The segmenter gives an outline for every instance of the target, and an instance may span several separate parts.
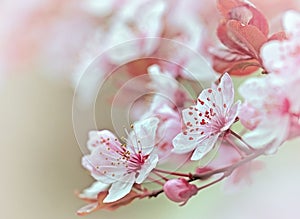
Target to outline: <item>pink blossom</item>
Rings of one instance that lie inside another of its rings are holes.
[[[284,89],[284,82],[271,75],[270,76],[259,78],[251,78],[241,85],[239,89],[241,96],[245,98],[245,104],[243,104],[240,116],[241,123],[252,130],[244,135],[243,139],[254,148],[258,148],[269,147],[268,153],[273,153],[277,150],[278,146],[282,144],[284,140],[286,140],[288,136],[291,123],[290,102],[286,93],[286,89]],[[243,112],[253,112],[249,114]]]
[[[181,178],[177,179],[173,179],[169,180],[165,183],[163,188],[166,196],[172,201],[177,202],[182,202],[181,206],[182,205],[184,205],[192,196],[196,195],[198,191],[197,187],[193,184],[188,183],[185,179]]]
[[[174,151],[176,153],[186,153],[194,150],[191,160],[199,160],[209,152],[214,146],[220,135],[230,128],[230,126],[234,123],[238,113],[239,106],[240,102],[233,104],[234,98],[234,90],[232,81],[229,75],[226,73],[222,77],[219,85],[215,88],[211,88],[203,90],[198,97],[196,105],[182,111],[182,113],[185,126],[185,130],[173,139]]]
[[[90,155],[84,156],[82,162],[83,166],[90,171],[92,175],[96,180],[106,184],[110,184],[109,192],[103,202],[105,203],[112,202],[120,199],[129,193],[134,183],[140,184],[146,179],[151,171],[156,165],[158,161],[158,155],[152,153],[155,143],[155,135],[158,122],[159,122],[157,118],[150,118],[135,123],[132,131],[128,136],[127,142],[125,144],[121,144],[113,134],[105,130],[97,133],[93,132],[90,136],[89,144],[93,147],[93,144],[96,144]]]
[[[271,41],[267,43],[262,47],[261,52],[261,56],[263,60],[263,64],[268,72],[277,74],[285,76],[288,74],[292,78],[296,77],[300,78],[300,72],[298,68],[300,61],[300,42],[299,38],[300,34],[300,30],[299,26],[300,22],[300,13],[293,11],[289,11],[284,14],[283,20],[283,25],[287,35],[287,39],[282,41],[276,40]]]
[[[284,81],[283,86],[291,88],[286,90],[286,94],[290,101],[291,109],[294,113],[299,114],[300,110],[300,103],[298,95],[300,91],[300,87],[298,86],[300,81],[300,71],[298,67],[300,63],[300,30],[299,26],[300,22],[300,13],[293,11],[289,11],[284,14],[283,20],[283,25],[285,29],[287,35],[287,39],[280,41],[274,40],[269,42],[262,48],[261,53],[263,61],[264,66],[270,74],[275,74],[278,78],[278,80]]]

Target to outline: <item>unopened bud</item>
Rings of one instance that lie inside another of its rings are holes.
[[[186,203],[189,199],[191,197],[194,195],[196,195],[198,191],[197,187],[193,184],[191,184],[187,181],[184,179],[181,178],[177,179],[173,179],[169,180],[165,183],[163,188],[164,188],[165,195],[171,200],[175,202],[183,202],[182,205]]]

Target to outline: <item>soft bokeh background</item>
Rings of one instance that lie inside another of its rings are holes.
[[[72,123],[72,110],[73,90],[66,81],[49,80],[47,66],[38,66],[27,62],[26,67],[7,71],[7,75],[0,85],[0,143],[1,147],[0,166],[1,173],[0,184],[1,193],[0,218],[7,219],[27,219],[48,218],[69,219],[78,218],[75,211],[85,204],[75,196],[75,191],[87,187],[93,180],[81,166],[80,161],[82,154],[74,135]],[[185,218],[196,219],[200,218],[211,219],[263,219],[267,218],[278,219],[284,218],[295,219],[300,218],[300,158],[300,139],[285,144],[276,155],[262,158],[266,164],[266,168],[254,175],[252,185],[232,194],[224,192],[221,185],[217,185],[202,192],[192,198],[186,206],[182,207],[168,201],[163,195],[155,199],[137,201],[114,212],[99,211],[85,218],[92,218],[115,219],[119,218],[144,219],[160,218],[173,219]],[[104,125],[109,116],[105,113],[99,113]],[[106,105],[101,105],[99,111],[104,109]],[[5,42],[14,44],[17,41]],[[1,40],[1,45],[5,44]]]
[[[92,181],[88,174],[80,165],[81,152],[78,146],[73,133],[71,113],[72,105],[73,91],[64,84],[51,82],[35,72],[24,72],[24,74],[15,75],[10,77],[1,88],[0,97],[1,102],[0,115],[0,127],[1,133],[0,144],[2,149],[0,162],[1,172],[0,186],[1,190],[1,218],[9,219],[58,218],[66,219],[79,218],[75,214],[76,210],[85,204],[74,196],[74,191],[88,186]],[[300,150],[299,139],[284,145],[276,155],[264,158],[267,167],[255,175],[252,186],[247,187],[235,194],[228,194],[223,192],[219,185],[206,190],[190,200],[186,206],[180,207],[168,201],[162,196],[156,199],[137,201],[114,212],[96,212],[86,218],[142,218],[146,219],[157,218],[182,218],[231,219],[270,218],[277,219],[284,218],[295,219],[299,218],[300,212],[299,206],[300,200],[300,162],[299,158]]]

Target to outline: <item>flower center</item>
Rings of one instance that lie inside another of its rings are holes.
[[[142,166],[145,162],[147,160],[148,156],[142,156],[141,151],[137,154],[133,154],[127,162],[127,172],[129,173],[136,172],[140,170]]]

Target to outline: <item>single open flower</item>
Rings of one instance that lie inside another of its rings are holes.
[[[197,194],[198,190],[196,186],[193,184],[188,183],[185,179],[181,178],[177,179],[173,179],[169,180],[165,183],[163,188],[166,196],[172,201],[177,202],[182,202],[181,206],[182,205],[184,205],[192,196]]]
[[[91,152],[91,154],[83,157],[82,162],[83,166],[90,171],[93,177],[100,182],[111,185],[108,190],[108,194],[103,201],[103,203],[113,202],[122,198],[130,192],[134,183],[140,184],[146,179],[151,171],[156,165],[158,161],[158,155],[153,153],[152,153],[155,143],[155,136],[157,127],[159,120],[156,118],[149,118],[135,123],[133,130],[128,136],[127,142],[125,144],[121,144],[113,134],[106,130],[95,133],[94,132],[89,136],[97,138],[95,147]],[[94,142],[90,138],[89,143]]]
[[[185,124],[185,130],[179,134],[173,139],[174,151],[176,153],[186,153],[194,150],[191,160],[199,160],[209,152],[213,147],[221,134],[228,130],[233,123],[234,123],[237,116],[240,103],[239,101],[233,104],[234,98],[234,90],[232,81],[229,75],[226,72],[221,79],[220,84],[216,87],[203,90],[199,96],[196,105],[190,107],[182,112],[184,124]]]

